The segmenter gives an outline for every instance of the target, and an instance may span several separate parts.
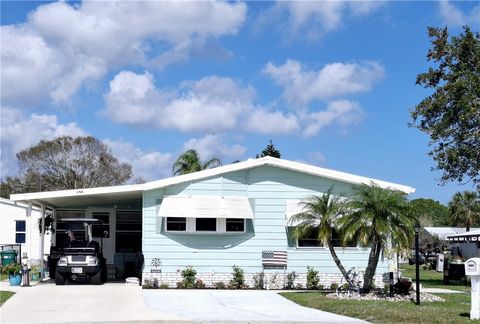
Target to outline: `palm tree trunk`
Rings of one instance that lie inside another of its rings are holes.
[[[364,276],[364,283],[363,288],[364,292],[368,293],[371,290],[374,276],[376,271],[376,269],[381,251],[381,243],[376,235],[373,240],[373,242],[369,256],[368,261],[367,267]]]
[[[329,249],[332,257],[337,266],[345,279],[348,283],[350,283],[350,279],[347,274],[347,272],[341,262],[336,253],[332,244],[331,240],[328,240],[327,243]]]

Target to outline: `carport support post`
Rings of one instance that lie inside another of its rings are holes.
[[[40,238],[39,255],[40,263],[39,267],[40,271],[40,280],[41,282],[44,278],[44,264],[43,260],[44,252],[44,246],[45,226],[45,205],[41,203],[41,233]]]

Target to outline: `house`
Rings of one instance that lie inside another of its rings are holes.
[[[12,201],[4,198],[0,198],[0,245],[7,250],[12,249],[18,250],[18,257],[21,257],[20,252],[26,252],[32,263],[37,264],[40,260],[40,236],[38,221],[41,217],[41,209],[37,207],[32,207],[30,211],[27,204]],[[44,250],[48,250],[50,243],[50,234],[46,233],[44,243]]]
[[[463,227],[424,227],[425,230],[432,235],[436,235],[441,241],[447,241],[449,236],[465,233],[467,228]],[[480,228],[471,228],[470,231],[475,231],[480,230]]]
[[[311,238],[296,241],[292,239],[289,218],[300,211],[299,202],[309,196],[321,194],[332,188],[335,195],[344,196],[350,194],[356,185],[374,183],[381,187],[411,193],[415,190],[410,187],[331,170],[296,162],[267,157],[245,161],[189,174],[136,185],[71,190],[12,195],[12,200],[39,204],[51,209],[57,220],[68,217],[92,217],[102,219],[110,235],[103,239],[108,264],[126,265],[133,260],[135,252],[142,250],[145,256],[144,279],[157,279],[172,286],[181,280],[181,270],[191,265],[207,286],[220,281],[229,281],[234,264],[244,269],[248,285],[252,283],[253,276],[264,271],[269,278],[283,282],[284,270],[274,265],[282,265],[286,260],[286,271],[298,273],[298,283],[305,283],[307,266],[311,266],[320,272],[321,284],[340,283],[341,276],[327,249]],[[367,263],[369,248],[354,246],[348,247],[336,247],[337,252],[346,268],[354,267],[365,268]],[[379,263],[375,277],[377,284],[381,284],[383,275],[388,271],[388,261]]]

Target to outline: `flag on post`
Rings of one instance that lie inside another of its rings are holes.
[[[262,264],[265,268],[265,266],[282,267],[286,267],[287,265],[287,251],[262,251]]]

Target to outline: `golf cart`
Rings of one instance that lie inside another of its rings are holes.
[[[108,236],[108,232],[104,231],[101,235],[101,244],[93,240],[92,229],[96,226],[101,229],[102,221],[96,219],[72,218],[57,220],[55,234],[55,245],[51,247],[49,262],[49,267],[50,277],[55,279],[55,285],[63,285],[66,280],[90,280],[90,283],[98,285],[106,281],[107,276],[106,265],[106,260],[103,255],[103,237]]]

